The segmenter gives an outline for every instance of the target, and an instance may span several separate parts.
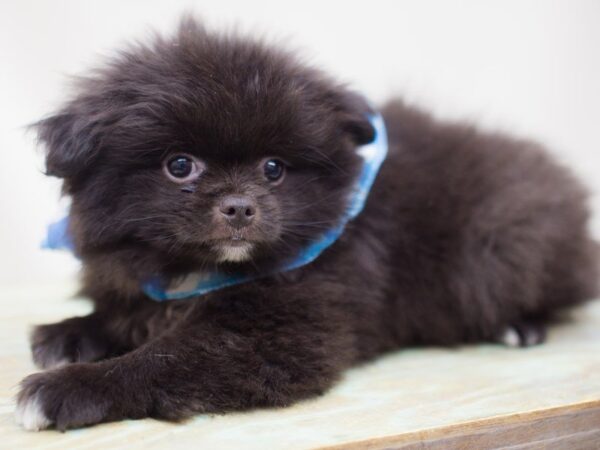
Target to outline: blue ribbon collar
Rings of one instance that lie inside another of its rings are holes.
[[[301,250],[297,255],[269,272],[248,274],[229,274],[217,272],[192,273],[165,286],[164,281],[158,277],[142,284],[142,289],[148,296],[157,301],[178,300],[201,296],[209,292],[272,275],[289,271],[307,265],[317,258],[341,236],[347,224],[361,213],[364,207],[371,188],[381,165],[387,154],[388,145],[385,124],[380,114],[370,116],[370,121],[375,130],[375,137],[372,142],[358,148],[357,152],[364,160],[363,168],[350,197],[348,207],[343,217],[337,226],[324,232],[320,237]],[[49,249],[66,249],[73,251],[73,243],[68,231],[68,216],[49,226],[46,239],[42,245]]]

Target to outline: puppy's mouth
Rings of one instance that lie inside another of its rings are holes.
[[[220,240],[213,245],[213,250],[217,253],[219,262],[243,262],[249,260],[251,257],[252,251],[255,245],[246,239],[233,237],[230,239],[224,239]]]

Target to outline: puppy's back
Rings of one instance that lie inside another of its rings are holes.
[[[391,206],[386,212],[377,211],[377,202],[373,202],[371,214],[384,216],[395,227],[387,233],[395,250],[393,259],[400,292],[407,292],[407,299],[420,299],[417,307],[423,312],[441,306],[458,323],[464,322],[466,333],[476,336],[525,316],[544,317],[559,308],[593,298],[599,293],[598,245],[589,235],[588,222],[587,191],[570,171],[559,164],[538,144],[497,133],[483,133],[468,124],[438,122],[429,115],[398,101],[391,101],[383,109],[390,140],[390,154],[373,195]],[[426,319],[418,328],[445,330],[444,326]],[[415,305],[406,300],[404,314]],[[465,339],[450,332],[447,339]]]

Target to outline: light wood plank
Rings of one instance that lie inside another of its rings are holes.
[[[200,416],[180,425],[147,420],[116,423],[63,433],[52,431],[34,433],[22,431],[13,422],[14,396],[19,379],[34,371],[29,354],[27,332],[31,324],[48,322],[87,312],[90,306],[84,302],[66,299],[74,286],[47,286],[35,288],[0,288],[0,448],[56,450],[110,448],[120,449],[189,448],[227,449],[386,448],[490,448],[501,443],[514,449],[545,448],[600,448],[600,301],[576,310],[572,321],[551,328],[547,345],[529,349],[509,349],[492,345],[471,346],[454,349],[435,348],[402,350],[348,372],[341,382],[327,395],[286,409],[266,410],[212,417]],[[526,445],[523,440],[535,441]]]

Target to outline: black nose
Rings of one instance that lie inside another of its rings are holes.
[[[231,195],[224,198],[219,205],[219,209],[222,215],[230,225],[236,228],[241,228],[249,225],[252,221],[256,213],[256,206],[253,200],[247,196],[239,195]]]

